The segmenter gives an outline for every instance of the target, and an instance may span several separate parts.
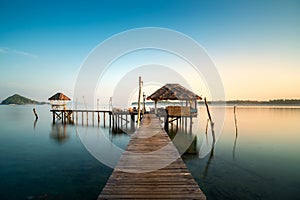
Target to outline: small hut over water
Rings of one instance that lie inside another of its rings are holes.
[[[50,102],[52,109],[53,110],[66,110],[66,105],[68,101],[71,101],[71,99],[62,93],[57,93],[48,99]]]
[[[185,102],[185,106],[170,106],[166,107],[167,113],[170,116],[190,116],[196,114],[197,114],[197,100],[202,100],[202,98],[196,94],[180,85],[181,84],[166,84],[166,85],[159,89],[149,96],[148,95],[147,100],[153,100],[155,103],[155,109],[157,113],[157,102],[163,100],[175,100]]]

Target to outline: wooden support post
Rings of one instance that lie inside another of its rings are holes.
[[[193,123],[193,117],[191,115],[190,120],[190,133],[192,133]]]
[[[103,118],[104,128],[105,126],[105,118],[106,112],[104,112],[103,114]]]
[[[56,115],[55,111],[52,111],[53,117],[53,124],[55,124],[55,115]]]
[[[92,112],[92,124],[94,127],[94,112]]]
[[[113,112],[112,114],[112,126],[113,130],[115,126],[115,116]]]
[[[74,125],[74,114],[75,114],[73,110],[72,112],[72,122]]]
[[[76,124],[78,124],[78,112],[74,112],[76,113]]]
[[[185,133],[187,133],[187,117],[185,117]]]
[[[84,113],[82,111],[82,125],[84,125]]]
[[[140,75],[139,78],[139,87],[138,102],[138,114],[137,125],[139,128],[140,124],[141,114],[140,107],[141,99],[141,95],[142,81]]]
[[[88,112],[86,112],[86,122],[87,124],[86,125],[88,126]]]
[[[165,117],[165,126],[164,127],[166,132],[170,131],[169,130],[169,118],[167,114]]]
[[[214,126],[214,122],[212,120],[208,105],[206,98],[206,96],[204,99],[207,111],[211,126],[212,133],[213,139],[213,146],[215,143],[215,139]]]
[[[126,114],[125,113],[126,117],[125,115],[126,125],[126,129],[127,131],[128,123],[128,115]]]
[[[111,117],[112,117],[110,113],[108,113],[109,115],[109,128],[111,128]]]
[[[117,116],[117,129],[119,129],[120,118],[118,117],[120,117],[118,113]]]
[[[131,129],[134,130],[135,118],[135,116],[132,112],[131,114]]]

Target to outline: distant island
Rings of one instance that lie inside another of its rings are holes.
[[[265,106],[288,106],[300,106],[300,99],[275,99],[266,101],[248,100],[238,100],[220,101],[213,101],[208,103],[212,103],[216,105],[218,104],[223,105],[223,104],[230,105],[234,105],[249,106],[253,105],[254,106],[258,105]],[[201,104],[204,102],[198,102]]]
[[[0,103],[3,105],[11,105],[13,104],[18,105],[35,104],[48,104],[45,102],[39,102],[22,96],[18,94],[15,94],[7,98]]]
[[[219,105],[227,105],[232,106],[236,105],[243,106],[300,106],[300,99],[275,99],[271,100],[264,101],[250,100],[238,100],[218,101],[208,101],[208,104]],[[162,105],[167,104],[178,104],[178,102],[170,101],[161,101],[158,103]],[[154,102],[146,102],[145,104],[149,106],[155,105],[154,104]],[[203,105],[204,103],[204,101],[200,101],[199,100],[198,105]],[[133,106],[137,106],[137,102],[133,102],[132,105]]]

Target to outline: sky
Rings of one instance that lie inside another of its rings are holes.
[[[157,27],[171,29],[185,34],[201,45],[214,62],[223,83],[226,99],[241,99],[264,100],[284,98],[300,98],[300,0],[191,0],[113,1],[64,1],[49,0],[39,1],[29,0],[25,1],[5,0],[0,0],[0,101],[15,93],[41,101],[45,101],[56,92],[61,91],[72,98],[77,77],[84,62],[95,47],[115,34],[132,29],[147,27]],[[107,77],[106,91],[115,91],[114,87],[122,78],[121,70],[129,73],[132,69],[127,67],[133,64],[138,57],[128,57],[124,62],[112,68],[114,74],[121,74],[115,77]],[[99,98],[107,99],[110,94],[101,94]],[[206,95],[206,93],[196,89],[197,93]],[[165,55],[156,52],[156,57]],[[198,80],[201,85],[203,80]]]

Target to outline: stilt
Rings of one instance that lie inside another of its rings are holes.
[[[192,120],[192,116],[190,116],[190,133],[192,133],[192,124],[193,124]]]
[[[105,126],[105,111],[103,114],[103,118],[104,128]]]
[[[109,112],[109,128],[111,128],[111,114]]]
[[[126,130],[127,132],[128,122],[128,116],[127,113],[125,117],[126,121]]]
[[[76,124],[78,124],[78,112],[76,112]]]
[[[92,124],[94,127],[94,112],[92,112]]]
[[[88,112],[86,112],[86,126],[88,126]]]
[[[56,112],[54,111],[52,111],[53,117],[53,124],[55,124],[55,118]]]
[[[82,125],[84,125],[84,115],[82,111]]]

